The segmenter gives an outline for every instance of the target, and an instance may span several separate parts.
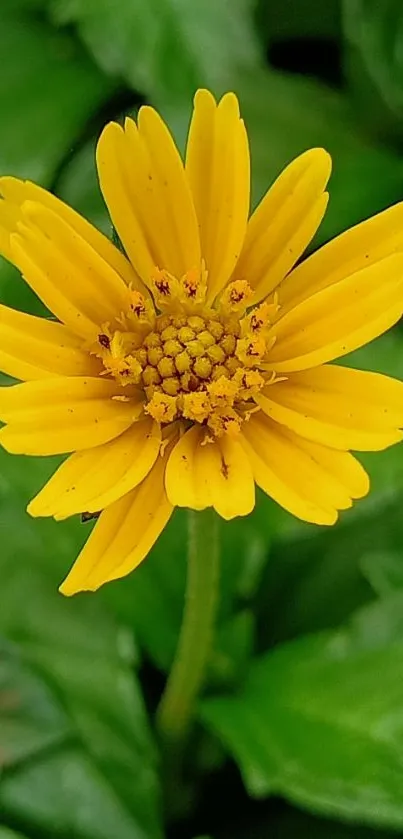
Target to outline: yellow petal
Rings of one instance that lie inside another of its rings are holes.
[[[291,372],[315,367],[344,355],[378,337],[400,319],[403,309],[403,254],[394,254],[375,264],[356,273],[349,277],[318,292],[281,317],[273,327],[269,336],[275,338],[275,343],[270,352],[268,367],[279,372]]]
[[[226,521],[235,517],[248,515],[253,509],[255,504],[255,489],[252,468],[248,457],[238,440],[225,435],[219,439],[200,448],[198,468],[200,484],[208,488],[212,505],[218,514],[222,516]]]
[[[18,233],[11,236],[11,246],[15,261],[29,284],[52,312],[73,331],[86,338],[94,338],[104,322],[112,322],[129,308],[129,295],[127,286],[113,268],[60,216],[42,205],[28,201],[21,208],[22,221],[18,223]]]
[[[12,234],[10,240],[14,262],[18,267],[27,283],[38,295],[49,309],[64,322],[66,326],[76,334],[90,342],[94,341],[99,330],[95,322],[83,312],[79,304],[75,305],[77,301],[69,299],[63,292],[63,287],[68,285],[70,277],[68,270],[53,244],[39,233],[35,234],[26,226],[22,232],[21,228],[18,234]],[[56,283],[60,272],[63,286],[59,289]]]
[[[186,507],[196,510],[200,510],[210,505],[209,499],[205,496],[196,472],[196,459],[205,436],[205,429],[197,424],[184,433],[174,447],[168,460],[165,476],[165,485],[168,498],[174,506]]]
[[[3,200],[1,200],[1,192],[0,194],[0,255],[9,261],[12,262],[12,257],[10,241],[10,234],[16,230],[17,222],[19,218],[19,207]],[[0,180],[0,190],[1,188],[1,179]]]
[[[319,227],[327,206],[328,196],[324,191],[331,172],[331,157],[324,149],[316,148],[308,151],[296,158],[283,172],[268,191],[249,221],[245,243],[235,273],[235,278],[244,278],[256,291],[255,302],[261,300],[277,287],[303,253]]]
[[[54,379],[43,379],[39,381],[32,381],[0,389],[0,419],[9,424],[0,431],[0,444],[13,453],[36,455],[47,455],[69,452],[101,445],[116,437],[128,428],[138,417],[142,410],[142,404],[136,391],[125,390],[125,401],[121,401],[121,390],[114,381],[99,378],[61,377]]]
[[[199,223],[202,253],[208,272],[208,301],[212,302],[230,278],[240,254],[246,231],[250,197],[250,169],[248,139],[243,122],[240,118],[238,101],[233,93],[226,94],[217,106],[209,91],[199,90],[195,97],[195,106],[189,134],[186,158],[186,170],[192,191]]]
[[[322,446],[318,446],[312,442],[298,438],[299,447],[304,450],[320,464],[332,478],[342,486],[352,500],[360,499],[366,496],[370,489],[370,483],[369,476],[360,462],[351,454],[347,452],[336,451],[330,448]]]
[[[259,413],[252,416],[243,427],[242,442],[250,458],[256,482],[266,493],[292,514],[303,520],[317,524],[330,525],[336,522],[339,510],[350,507],[354,498],[364,496],[370,487],[365,471],[349,453],[330,449],[302,438],[285,428],[275,423],[263,414]]]
[[[403,435],[400,430],[403,426],[403,383],[378,373],[355,370],[334,365],[327,365],[291,375],[285,380],[269,386],[255,399],[268,416],[306,438],[337,449],[381,450],[403,439]]]
[[[179,277],[192,268],[200,268],[200,245],[195,210],[181,159],[169,132],[159,116],[151,107],[140,108],[137,128],[133,120],[127,118],[124,129],[115,123],[110,123],[104,130],[99,141],[97,151],[97,161],[101,187],[116,228],[133,264],[148,286],[157,266]]]
[[[204,428],[194,425],[177,443],[170,456],[165,475],[165,486],[170,503],[178,507],[189,507],[194,510],[203,510],[207,507],[213,507],[225,519],[231,519],[237,516],[245,516],[252,511],[255,504],[255,491],[252,471],[244,451],[239,443],[226,436],[214,441],[205,442],[206,433]]]
[[[403,202],[402,202],[348,230],[325,245],[304,261],[287,276],[278,288],[280,307],[279,313],[280,317],[296,305],[317,292],[352,275],[361,269],[375,264],[389,255],[403,250]]]
[[[18,222],[21,218],[21,206],[27,201],[32,201],[45,207],[57,214],[91,246],[103,259],[127,284],[144,292],[144,288],[126,257],[113,245],[111,241],[69,206],[43,188],[29,181],[24,181],[11,177],[1,177],[0,182],[0,195],[5,199],[0,201],[0,252],[8,259],[12,261],[12,257],[9,239],[10,233],[16,232]]]
[[[109,123],[104,129],[98,142],[96,156],[99,179],[102,193],[115,227],[131,261],[144,283],[149,284],[156,265],[138,214],[138,207],[133,205],[133,199],[131,194],[127,172],[127,142],[122,127],[115,123]]]
[[[9,375],[22,380],[27,380],[53,377],[57,375],[72,376],[95,376],[100,368],[99,362],[82,349],[82,340],[72,334],[61,324],[14,310],[0,304],[0,369]]]
[[[120,236],[133,263],[146,283],[149,283],[156,266],[162,267],[169,264],[172,271],[176,258],[175,250],[176,245],[170,234],[171,227],[168,207],[162,202],[157,182],[147,147],[139,133],[135,121],[126,119],[124,128],[116,123],[110,123],[104,130],[98,143],[97,158],[101,187]]]
[[[163,480],[166,458],[159,457],[151,471],[140,485],[106,509],[101,515],[80,555],[59,591],[68,596],[84,590],[94,591],[106,582],[123,577],[136,568],[148,553],[171,516],[173,509],[166,496]]]
[[[211,196],[210,191],[206,186],[210,179],[213,159],[214,139],[216,112],[217,107],[215,98],[208,90],[200,89],[194,96],[194,108],[189,131],[186,152],[186,172],[191,188],[202,239],[203,254],[206,259],[206,237]]]
[[[140,108],[138,118],[138,131],[148,149],[156,180],[159,199],[165,206],[170,224],[170,229],[168,234],[175,244],[176,250],[176,260],[171,270],[176,276],[180,276],[190,269],[200,265],[200,242],[196,214],[191,192],[180,155],[168,130],[158,113],[148,106]],[[170,270],[170,266],[166,265],[166,269]]]
[[[146,476],[152,467],[159,453],[161,442],[161,431],[159,426],[150,419],[134,423],[132,427],[115,439],[101,446],[77,452],[69,457],[59,468],[41,491],[29,504],[28,511],[32,516],[54,516],[60,519],[82,512],[96,512],[110,505],[138,485]]]
[[[254,483],[252,471],[248,459],[239,442],[226,436],[214,441],[205,442],[205,428],[195,425],[184,434],[171,453],[166,469],[165,482],[167,495],[172,504],[197,510],[212,506],[224,519],[231,519],[237,516],[249,514],[253,509],[255,501]]]
[[[34,381],[0,388],[0,420],[4,422],[10,422],[21,419],[28,415],[31,410],[47,410],[50,403],[54,405],[69,405],[74,401],[89,401],[100,398],[109,399],[123,392],[114,380],[96,377],[61,377],[37,382]]]

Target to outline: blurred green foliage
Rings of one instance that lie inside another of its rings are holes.
[[[365,457],[374,490],[329,532],[294,520],[263,496],[249,519],[221,525],[223,552],[220,615],[207,683],[189,756],[189,785],[180,822],[169,824],[163,818],[158,751],[151,719],[174,653],[182,612],[185,577],[185,515],[178,511],[145,563],[127,579],[108,586],[97,595],[83,595],[67,602],[56,590],[91,527],[75,520],[61,524],[31,520],[23,509],[54,468],[52,460],[14,458],[0,452],[0,767],[0,839],[196,839],[265,839],[269,837],[328,839],[379,839],[403,833],[403,448]],[[310,146],[325,145],[334,157],[330,207],[316,244],[403,197],[403,9],[400,0],[260,0],[39,0],[2,0],[0,38],[0,173],[32,178],[58,193],[107,232],[110,226],[98,192],[93,158],[96,139],[105,121],[136,110],[143,100],[155,104],[169,120],[182,147],[195,88],[206,85],[218,94],[229,88],[238,93],[251,140],[254,202],[293,156]],[[403,337],[400,327],[353,356],[351,364],[403,376]],[[35,313],[44,309],[11,266],[0,263],[1,301]]]
[[[241,766],[246,785],[252,795],[264,796],[270,793],[280,793],[315,810],[373,824],[401,827],[403,823],[401,800],[403,693],[401,674],[403,663],[403,598],[400,592],[355,614],[350,625],[337,630],[302,637],[256,659],[238,696],[206,700],[202,706],[202,719],[222,737]]]

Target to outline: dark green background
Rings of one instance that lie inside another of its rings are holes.
[[[134,575],[93,595],[64,600],[56,590],[92,526],[75,520],[61,524],[29,520],[24,506],[54,469],[54,461],[0,456],[0,839],[251,839],[377,839],[403,833],[403,447],[364,457],[374,485],[371,495],[346,514],[331,532],[295,521],[264,497],[249,520],[222,525],[223,562],[220,618],[206,692],[200,702],[187,765],[188,788],[180,792],[174,816],[162,818],[159,757],[151,720],[174,652],[182,610],[185,573],[185,515],[177,513],[147,560]],[[32,178],[63,197],[108,232],[108,222],[96,185],[93,148],[103,124],[149,101],[161,110],[183,145],[195,88],[207,85],[218,95],[230,88],[238,94],[250,134],[255,202],[291,157],[311,146],[324,145],[334,156],[330,206],[316,244],[403,197],[403,4],[398,0],[172,0],[0,0],[0,173]],[[357,366],[403,375],[403,335],[398,327],[350,360]],[[0,264],[1,301],[33,313],[43,309],[10,265]]]

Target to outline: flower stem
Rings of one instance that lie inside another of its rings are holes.
[[[218,598],[219,552],[218,516],[211,508],[201,512],[188,511],[188,559],[187,582],[183,620],[176,654],[171,671],[157,714],[157,725],[162,739],[168,748],[180,748],[186,736],[194,708],[195,702],[202,687],[210,653]]]

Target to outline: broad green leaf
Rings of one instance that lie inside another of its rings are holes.
[[[121,0],[118,10],[114,0],[53,0],[54,19],[59,23],[76,24],[84,41],[101,67],[112,76],[124,78],[129,84],[161,104],[191,97],[196,87],[200,84],[223,90],[233,85],[236,76],[260,63],[260,54],[255,33],[252,26],[252,0],[234,0],[230,3],[214,0],[143,0]]]
[[[57,183],[57,195],[88,219],[99,229],[110,237],[112,227],[105,204],[102,198],[97,176],[95,161],[95,142],[91,141],[78,151],[65,166]]]
[[[393,203],[401,198],[403,179],[403,164],[398,155],[375,145],[362,135],[354,113],[347,99],[337,91],[315,81],[275,71],[255,71],[248,76],[244,75],[237,89],[251,144],[254,204],[260,198],[285,165],[309,147],[323,146],[331,153],[333,160],[333,172],[329,186],[330,200],[327,212],[316,239],[317,245],[350,226]]]
[[[345,38],[350,49],[348,55],[347,68],[365,120],[371,123],[377,134],[385,134],[389,129],[397,128],[401,136],[403,125],[403,8],[399,0],[343,0],[343,18]]]
[[[66,33],[59,33],[41,16],[29,14],[39,2],[26,0],[27,11],[20,10],[12,0],[3,0],[0,33],[0,51],[3,69],[0,79],[0,112],[3,116],[0,137],[0,174],[28,178],[47,186],[51,185],[62,162],[81,138],[87,124],[114,89],[113,83],[103,75],[89,58],[78,41]],[[43,307],[16,271],[0,257],[0,292],[1,302],[41,314]]]
[[[28,759],[37,753],[63,743],[70,734],[70,727],[63,711],[55,702],[51,691],[31,667],[24,665],[14,649],[2,642],[0,650],[0,758],[1,766],[5,768]]]
[[[0,809],[3,818],[29,823],[53,836],[60,831],[88,839],[105,839],[114,834],[141,839],[160,836],[153,813],[149,814],[145,825],[141,815],[144,805],[140,805],[140,817],[134,819],[132,809],[104,771],[98,754],[84,751],[79,734],[71,719],[70,692],[52,692],[49,685],[21,655],[17,656],[16,646],[2,652],[0,675],[0,752],[3,770],[0,782]],[[98,753],[103,747],[102,716],[97,722]],[[133,795],[141,775],[131,778]],[[126,771],[130,771],[131,757],[126,755]],[[97,715],[98,710],[94,701],[93,715]],[[92,677],[91,664],[87,661],[87,668]],[[142,793],[150,797],[150,788]],[[109,756],[113,767],[114,753]],[[22,643],[21,648],[25,654],[26,646]],[[122,673],[116,673],[116,678],[122,678]],[[105,683],[105,689],[109,691],[111,687]]]
[[[83,839],[110,839],[114,836],[124,839],[159,839],[163,835],[149,824],[145,829],[133,819],[129,809],[124,807],[95,764],[81,748],[73,744],[61,750],[52,752],[35,762],[31,761],[21,765],[18,771],[3,776],[0,786],[0,805],[3,819],[22,819],[46,837],[65,836],[79,837]],[[133,778],[133,791],[136,787],[136,779]]]
[[[58,32],[43,20],[7,9],[2,14],[2,23],[0,31],[0,50],[4,71],[0,78],[0,110],[3,116],[0,143],[0,173],[28,178],[47,184],[52,181],[56,168],[81,136],[83,128],[112,91],[113,86],[90,60],[78,42],[66,33]]]
[[[57,587],[89,530],[76,520],[60,526],[51,521],[32,520],[24,511],[25,503],[55,465],[55,460],[14,458],[0,453],[0,506],[2,603],[0,629],[28,668],[21,686],[27,694],[22,706],[25,714],[8,731],[16,754],[24,748],[31,753],[28,767],[22,759],[21,768],[0,780],[0,807],[11,813],[24,806],[28,819],[50,821],[75,835],[104,838],[113,834],[110,828],[112,817],[117,820],[116,834],[158,838],[160,834],[158,822],[158,792],[156,774],[156,755],[134,670],[136,655],[131,634],[119,625],[99,597],[87,596],[65,599],[58,593]],[[71,763],[71,790],[60,782],[65,749],[52,746],[53,731],[58,739],[58,711],[61,706],[65,710],[59,727],[63,735],[68,720],[69,740],[81,744],[66,759],[66,766]],[[47,804],[54,760],[60,776],[53,781],[56,790],[51,808]],[[81,787],[82,810],[75,813],[70,799]],[[50,739],[51,756],[41,757],[43,745],[40,738]],[[97,796],[105,799],[104,813],[90,802]],[[38,719],[31,696],[36,689],[38,698]],[[38,796],[28,794],[32,784],[38,785]],[[51,713],[46,708],[46,701],[55,703],[56,709]],[[30,671],[42,678],[42,687],[38,686]],[[39,751],[37,760],[31,755],[35,748]],[[18,679],[9,674],[18,689]],[[42,778],[46,781],[41,798]],[[86,826],[92,820],[92,833]]]
[[[207,700],[201,706],[201,718],[226,746],[239,764],[249,794],[260,797],[271,793],[279,794],[309,809],[348,820],[397,829],[403,827],[403,801],[401,792],[403,783],[403,684],[400,676],[403,665],[403,594],[368,607],[357,613],[349,625],[338,630],[301,638],[278,648],[255,662],[243,688],[237,695]]]
[[[8,829],[4,827],[0,827],[0,839],[27,839],[27,837],[23,837],[22,833],[17,833]]]

